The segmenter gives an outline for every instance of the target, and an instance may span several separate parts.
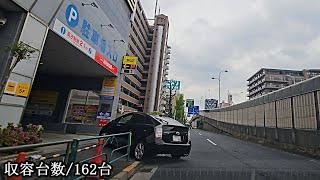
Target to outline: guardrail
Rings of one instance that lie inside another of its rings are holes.
[[[128,162],[130,154],[131,138],[132,134],[130,131],[125,133],[113,134],[102,136],[98,136],[94,137],[77,139],[61,141],[46,143],[33,144],[29,145],[24,145],[12,147],[6,147],[0,148],[0,152],[16,151],[21,152],[24,150],[29,149],[58,145],[67,144],[66,148],[65,153],[61,154],[57,154],[47,157],[40,157],[34,161],[41,161],[60,157],[64,157],[63,161],[66,165],[70,165],[72,162],[76,162],[77,156],[79,152],[85,151],[96,147],[96,153],[91,157],[80,161],[77,163],[83,163],[88,162],[97,158],[102,158],[102,156],[106,156],[106,161],[111,164],[117,161],[122,158],[126,157]],[[127,144],[112,150],[110,154],[109,159],[107,154],[102,151],[106,145],[116,138],[118,136],[127,136],[128,140]],[[79,148],[80,142],[96,140],[100,140],[98,145],[93,145],[83,148]],[[126,148],[126,154],[116,158],[112,158],[115,152],[119,151]],[[81,179],[86,176],[76,176],[78,177],[73,176],[73,173],[69,173],[68,177],[65,179]]]

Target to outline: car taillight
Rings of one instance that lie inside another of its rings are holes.
[[[191,141],[190,130],[188,130],[188,141]]]
[[[155,138],[160,139],[162,138],[162,127],[156,127],[155,130]]]

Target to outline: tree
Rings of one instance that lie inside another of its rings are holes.
[[[169,88],[169,117],[173,118],[172,105],[172,98],[176,95],[177,91],[176,90],[178,83],[177,81],[171,80],[170,79],[169,85],[170,86],[166,88]]]
[[[19,43],[14,43],[8,46],[8,50],[11,52],[12,56],[12,63],[8,71],[8,73],[1,84],[1,87],[0,100],[2,96],[7,82],[11,73],[15,67],[21,60],[29,58],[31,54],[35,52],[34,48],[33,48],[26,44],[22,42],[17,42]]]
[[[183,123],[184,119],[184,102],[183,95],[182,95],[177,99],[176,100],[176,104],[175,108],[176,114],[176,119]]]

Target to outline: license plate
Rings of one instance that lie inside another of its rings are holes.
[[[180,142],[181,140],[181,136],[179,136],[173,135],[173,141],[176,142]]]

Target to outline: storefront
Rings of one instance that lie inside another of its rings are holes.
[[[105,121],[116,116],[117,111],[120,87],[120,76],[122,59],[126,52],[130,26],[130,16],[132,12],[128,4],[120,1],[107,1],[97,0],[89,3],[75,0],[69,0],[53,2],[49,1],[34,1],[33,5],[27,9],[28,5],[24,4],[17,0],[17,3],[24,6],[29,12],[27,19],[34,19],[44,26],[43,41],[39,42],[38,52],[38,57],[33,61],[29,61],[23,62],[34,68],[34,74],[31,73],[29,82],[30,88],[28,91],[27,96],[23,97],[12,94],[5,94],[6,98],[2,98],[1,103],[9,99],[11,105],[14,105],[14,99],[22,98],[25,100],[19,104],[23,106],[20,117],[18,122],[26,123],[42,124],[47,131],[58,131],[70,133],[95,133],[99,131],[99,126],[105,124]],[[37,27],[30,27],[31,24],[24,23],[24,29],[31,29],[28,31],[23,31],[22,36],[26,36],[30,39],[37,39],[40,34],[35,34],[37,31]],[[20,74],[25,68],[18,64],[15,73]],[[11,74],[10,81],[15,81]],[[10,117],[10,113],[6,113],[6,117]],[[23,41],[27,43],[31,41]],[[49,10],[46,8],[50,6]]]

